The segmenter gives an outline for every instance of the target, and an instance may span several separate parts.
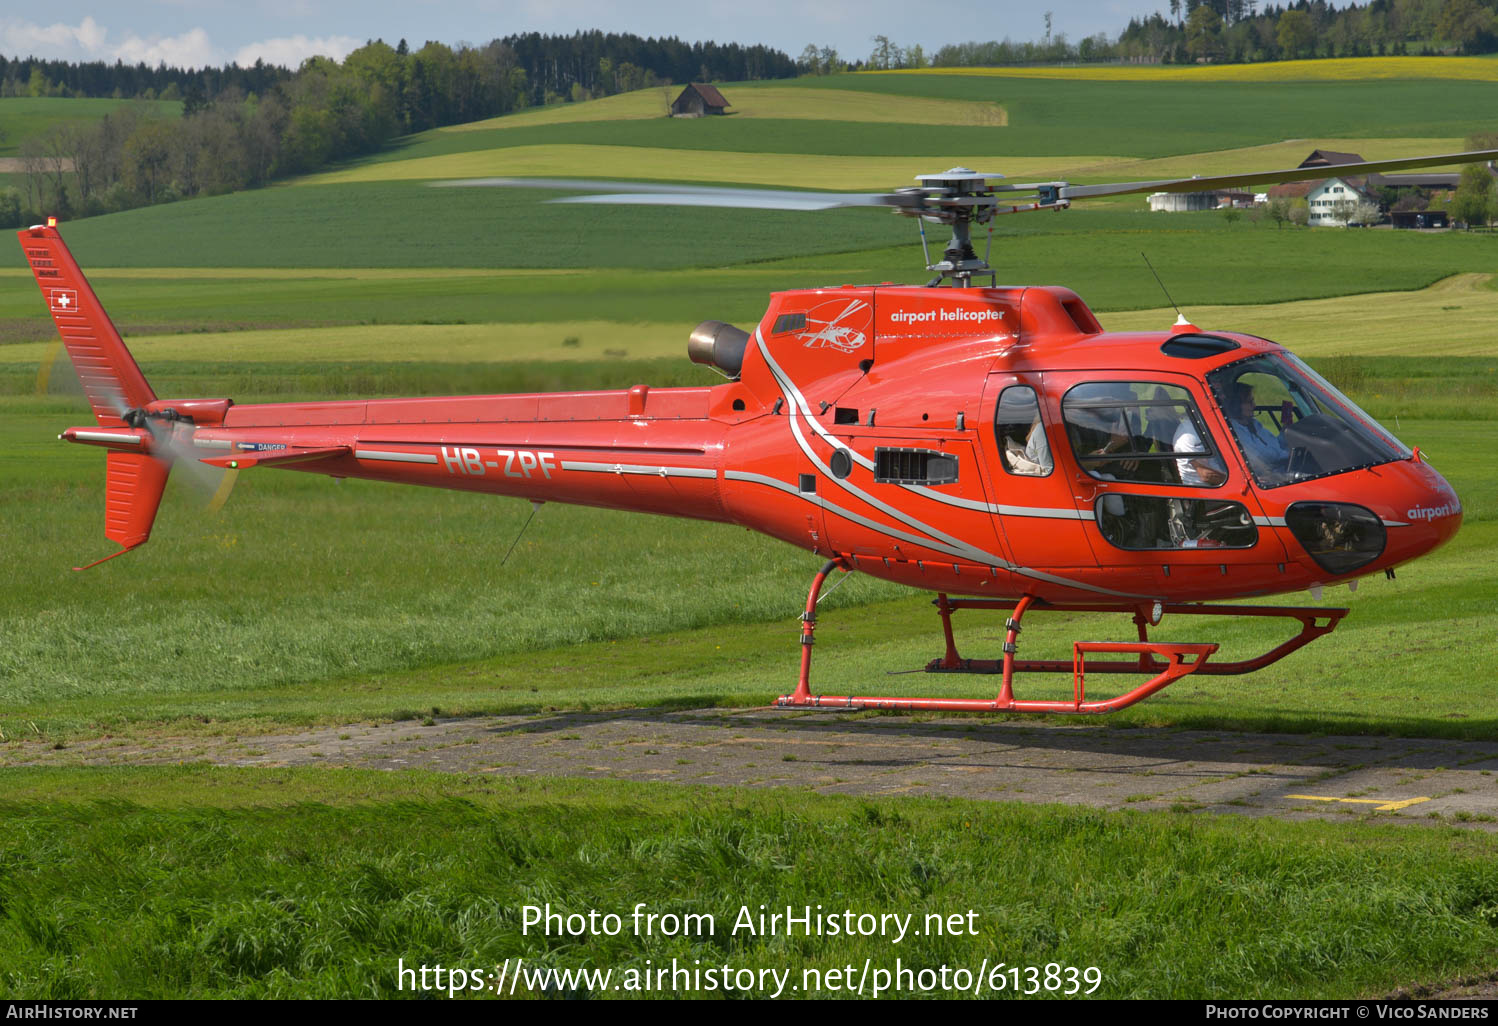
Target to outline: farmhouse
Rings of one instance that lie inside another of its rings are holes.
[[[1308,222],[1309,226],[1328,226],[1345,227],[1353,220],[1360,204],[1368,203],[1378,207],[1377,196],[1367,187],[1365,178],[1345,178],[1333,177],[1314,183],[1306,196],[1310,208]]]
[[[693,83],[687,86],[671,105],[671,114],[675,117],[697,117],[705,115],[723,115],[730,104],[717,88],[711,84]]]

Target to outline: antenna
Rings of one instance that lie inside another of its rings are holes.
[[[534,517],[544,503],[544,501],[536,500],[529,500],[532,508],[530,514],[522,525],[519,532],[499,564],[502,568],[512,553]]]
[[[1185,322],[1184,314],[1180,310],[1173,300],[1160,277],[1153,267],[1145,253],[1141,250],[1141,256],[1165,295],[1169,304],[1174,308],[1178,315],[1179,322]]]

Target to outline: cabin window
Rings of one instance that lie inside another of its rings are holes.
[[[875,447],[875,482],[880,483],[927,485],[939,485],[953,483],[958,480],[958,460],[955,454],[912,448]]]
[[[1258,541],[1257,528],[1247,508],[1240,503],[1214,499],[1191,499],[1114,493],[1100,497],[1095,508],[1096,522],[1104,538],[1117,548],[1128,550],[1164,550],[1252,548]]]
[[[1053,471],[1053,460],[1040,414],[1039,403],[1034,389],[1028,386],[1018,385],[1004,388],[996,408],[995,429],[1004,469],[1014,475],[1042,477],[1047,476]]]
[[[1068,438],[1080,466],[1093,477],[1102,480],[1214,488],[1227,480],[1227,469],[1187,389],[1157,382],[1089,382],[1072,388],[1063,399],[1062,408]]]

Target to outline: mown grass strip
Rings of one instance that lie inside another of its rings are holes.
[[[362,366],[395,363],[473,363],[507,361],[615,361],[684,358],[687,325],[681,322],[629,323],[602,319],[536,323],[380,324],[147,335],[131,334],[129,345],[144,368],[184,363],[168,372],[185,373],[194,362],[207,374],[241,365],[303,363],[308,374],[330,361]],[[1421,358],[1498,356],[1491,326],[1498,318],[1498,295],[1492,274],[1457,274],[1424,289],[1253,306],[1191,305],[1186,312],[1205,330],[1239,330],[1275,339],[1305,357],[1356,356],[1359,360],[1420,354]],[[1103,313],[1103,325],[1111,331],[1160,331],[1175,321],[1173,308]],[[52,344],[48,341],[0,346],[0,368],[34,369]],[[1370,363],[1357,377],[1393,377]],[[412,272],[411,281],[422,280],[421,272]]]
[[[1003,108],[991,103],[913,97],[905,97],[891,102],[862,91],[850,89],[819,90],[761,83],[732,83],[721,87],[732,101],[730,118],[804,119],[864,123],[892,123],[998,127],[1008,122]],[[640,90],[588,101],[515,112],[500,117],[437,129],[438,133],[451,134],[589,122],[664,118],[680,87],[665,87]]]
[[[687,330],[680,323],[624,324],[603,320],[536,324],[498,323],[470,324],[388,324],[162,335],[132,336],[128,345],[140,363],[179,362],[222,364],[301,363],[308,370],[315,363],[341,362],[372,364],[408,362],[468,363],[525,360],[599,361],[646,360],[675,356],[685,360]],[[47,350],[49,343],[0,346],[0,365],[35,365]]]
[[[1258,821],[1246,832],[1241,821],[1168,813],[1116,813],[951,801],[785,796],[603,781],[525,780],[312,770],[240,771],[188,767],[121,771],[6,771],[7,800],[0,843],[0,977],[8,994],[33,998],[397,996],[397,963],[491,968],[509,958],[539,966],[626,969],[680,962],[792,970],[872,962],[881,968],[992,964],[1097,966],[1104,972],[1100,998],[1365,997],[1487,969],[1498,946],[1498,868],[1490,838],[1448,830]],[[835,937],[733,932],[742,907],[911,914],[972,912],[977,936]],[[522,905],[550,903],[557,912],[689,912],[714,919],[692,936],[551,936],[521,929]]]
[[[1396,138],[1361,137],[1341,139],[1293,139],[1269,144],[1145,159],[1126,158],[1087,164],[1074,157],[1059,162],[1058,176],[1081,182],[1150,180],[1180,177],[1219,175],[1295,168],[1316,148],[1356,153],[1371,161],[1461,152],[1466,149],[1465,139],[1458,137]],[[1432,173],[1461,170],[1457,167],[1421,169]],[[1264,191],[1269,185],[1259,185],[1252,191]]]
[[[1498,320],[1498,292],[1491,288],[1493,274],[1457,274],[1419,292],[1388,292],[1254,307],[1193,305],[1183,312],[1204,330],[1240,330],[1277,340],[1304,357],[1347,356],[1360,359],[1394,356],[1463,356],[1498,360],[1498,342],[1492,327]],[[1162,330],[1177,316],[1171,308],[1111,313],[1102,316],[1105,328],[1115,331]]]
[[[717,151],[700,151],[685,162],[680,150],[639,146],[561,144],[510,147],[380,162],[304,177],[291,184],[299,187],[402,180],[432,180],[503,176],[521,177],[577,176],[579,168],[605,169],[611,178],[726,183],[833,190],[882,190],[913,184],[917,166],[907,157],[859,157],[812,154]],[[943,165],[960,164],[974,168],[1000,162],[1008,175],[1048,174],[1056,168],[1056,157],[999,156],[1003,143],[997,138],[990,155],[942,155]],[[1068,162],[1095,164],[1111,159],[1105,156],[1071,157]]]

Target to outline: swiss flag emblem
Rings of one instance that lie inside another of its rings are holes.
[[[57,313],[72,313],[78,309],[78,295],[76,290],[70,289],[50,289],[49,294],[49,305],[52,312]]]

